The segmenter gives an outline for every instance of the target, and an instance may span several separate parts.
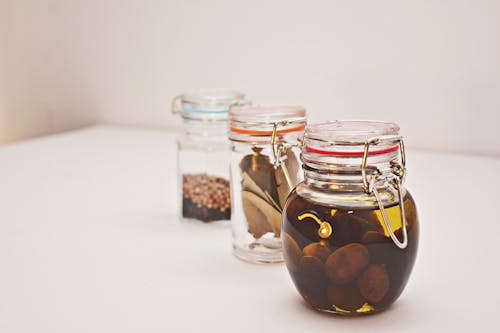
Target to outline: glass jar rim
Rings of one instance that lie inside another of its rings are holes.
[[[306,127],[304,137],[304,151],[309,153],[341,157],[362,157],[364,153],[365,143],[372,142],[378,138],[389,138],[395,135],[395,140],[385,140],[378,144],[370,144],[368,155],[377,155],[395,152],[399,149],[399,144],[396,138],[400,128],[397,124],[390,122],[367,120],[339,120],[309,125]]]
[[[229,115],[229,119],[236,122],[246,123],[267,124],[271,124],[283,122],[300,118],[305,120],[306,110],[303,106],[295,105],[280,105],[262,104],[260,105],[250,105],[234,106],[230,108]]]
[[[217,89],[201,89],[191,90],[187,91],[180,95],[182,103],[188,103],[193,105],[217,107],[225,107],[227,112],[230,105],[236,101],[241,100],[245,98],[244,94],[238,91],[226,89]],[[206,110],[209,112],[211,110]]]
[[[393,135],[398,133],[400,128],[397,123],[373,120],[337,120],[308,125],[306,131],[307,138],[329,141],[345,141],[346,143],[351,142],[354,144],[358,142],[363,142],[368,139],[375,137],[387,135]]]
[[[172,102],[172,113],[179,113],[184,118],[196,120],[226,120],[230,105],[238,103],[245,104],[249,102],[245,100],[245,95],[238,91],[227,89],[196,89],[187,91],[175,97]]]
[[[230,132],[235,134],[255,136],[271,136],[274,131],[278,134],[284,134],[302,131],[305,129],[306,115],[306,108],[296,105],[243,105],[241,106],[231,106],[228,117],[230,122]]]

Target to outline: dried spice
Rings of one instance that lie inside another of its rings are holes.
[[[204,173],[200,174],[183,174],[182,191],[183,198],[182,207],[183,217],[196,219],[205,222],[209,222],[219,220],[228,220],[231,214],[230,207],[231,206],[229,181],[223,178],[209,175]]]
[[[268,232],[274,232],[278,237],[280,233],[280,223],[281,213],[278,211],[264,199],[249,191],[242,191],[242,196],[243,210],[248,222],[249,231],[255,238],[259,238]]]
[[[277,190],[277,185],[275,177],[275,169],[268,156],[261,153],[262,148],[254,147],[253,149],[253,153],[244,157],[239,164],[242,174],[246,173],[252,181],[262,193],[268,193],[275,202],[279,202]],[[248,187],[243,181],[242,188]]]
[[[271,162],[270,157],[262,153],[263,148],[253,147],[253,153],[244,157],[239,164],[241,171],[242,182],[241,182],[243,210],[248,224],[248,231],[257,239],[268,233],[274,233],[275,237],[280,237],[281,214],[286,197],[291,190],[289,182],[295,185],[298,181],[298,172],[299,164],[297,159],[291,148],[285,150],[280,158],[281,163],[276,166]]]

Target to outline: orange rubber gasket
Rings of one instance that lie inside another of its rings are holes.
[[[259,135],[272,135],[273,131],[255,130],[245,129],[236,127],[232,127],[231,126],[230,131],[238,134]],[[305,129],[305,125],[302,125],[294,127],[285,129],[277,130],[276,133],[278,134],[282,134],[294,132],[303,130]]]

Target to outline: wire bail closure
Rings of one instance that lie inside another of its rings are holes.
[[[376,199],[384,221],[384,224],[391,238],[396,246],[401,249],[405,249],[408,244],[408,238],[407,234],[402,185],[406,174],[406,161],[403,137],[398,135],[392,135],[388,136],[380,136],[365,140],[361,168],[362,178],[365,191],[368,195],[373,193]],[[381,172],[375,167],[375,173],[368,178],[366,170],[367,168],[367,161],[369,154],[369,149],[370,145],[376,145],[385,141],[398,141],[401,160],[401,165],[395,160],[391,161],[391,169],[393,176],[389,181],[389,185],[397,190],[401,215],[403,238],[402,243],[396,236],[390,224],[383,204],[375,184],[378,179],[379,181]]]
[[[284,175],[289,188],[291,189],[295,186],[292,183],[288,170],[285,164],[282,160],[281,157],[286,148],[284,144],[279,143],[275,140],[278,133],[278,126],[285,126],[298,121],[296,120],[287,121],[277,122],[273,123],[273,128],[271,136],[271,142],[272,150],[274,158],[274,167],[276,168],[279,166],[281,166]],[[289,146],[294,146],[293,144]]]
[[[178,95],[174,97],[171,103],[171,110],[172,114],[179,114],[181,113],[181,109],[179,106],[180,102],[182,99],[182,95]]]
[[[288,133],[304,130],[305,126],[305,116],[296,116],[294,117],[290,117],[284,120],[272,121],[261,121],[257,120],[253,121],[230,119],[230,132],[247,135],[263,136],[268,137],[270,134],[270,142],[272,150],[273,160],[273,167],[276,168],[281,167],[287,184],[291,191],[295,186],[291,179],[290,175],[286,166],[282,159],[283,154],[287,148],[300,146],[299,144],[283,143],[277,139],[278,135]],[[233,126],[233,123],[240,124],[244,126],[272,126],[272,130],[259,130],[240,128]],[[233,107],[246,106],[245,102],[238,101],[230,104],[229,107],[229,113],[230,115]],[[230,137],[231,141],[247,142],[255,146],[256,142],[250,142]],[[279,130],[278,127],[285,127],[294,124],[301,124],[295,128],[287,128]]]

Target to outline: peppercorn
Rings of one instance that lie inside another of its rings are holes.
[[[231,205],[229,181],[223,178],[212,176],[203,173],[201,174],[184,174],[182,183],[183,207],[183,217],[188,218],[192,218],[200,220],[204,222],[209,222],[219,220],[228,220],[230,217],[230,205]]]

